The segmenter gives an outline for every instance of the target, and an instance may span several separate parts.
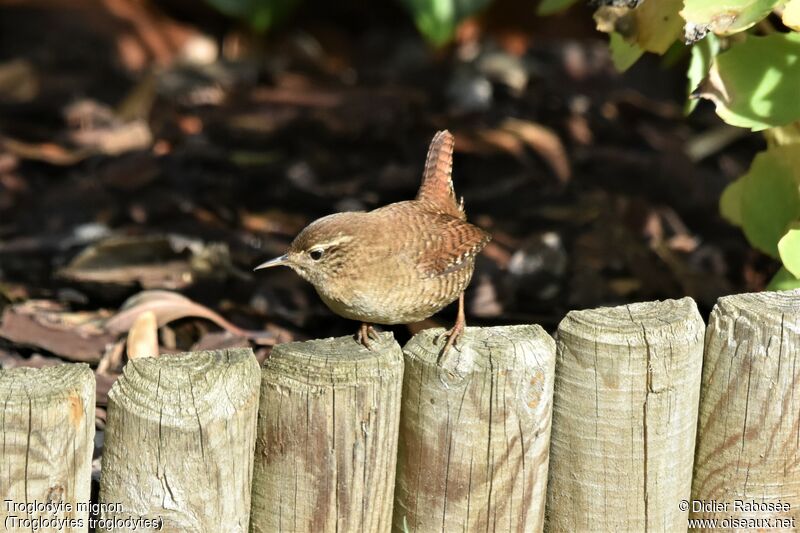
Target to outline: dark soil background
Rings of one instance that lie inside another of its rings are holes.
[[[718,202],[723,186],[746,171],[762,140],[725,127],[705,103],[685,117],[687,50],[672,53],[669,67],[662,58],[646,57],[623,75],[613,70],[604,36],[595,31],[588,6],[540,20],[527,1],[500,0],[485,14],[460,26],[456,42],[442,50],[428,48],[399,4],[307,1],[282,27],[259,39],[198,2],[117,0],[7,1],[0,4],[0,322],[0,366],[41,365],[77,360],[91,363],[98,373],[98,427],[102,429],[107,391],[125,363],[125,337],[139,311],[150,309],[157,315],[162,353],[250,344],[262,360],[275,342],[354,333],[357,325],[331,314],[308,285],[288,269],[252,273],[255,264],[282,253],[295,234],[316,217],[340,210],[366,210],[416,195],[429,139],[439,129],[448,128],[456,137],[454,180],[470,219],[495,237],[479,259],[467,300],[469,325],[537,323],[552,331],[568,310],[691,295],[706,315],[719,295],[763,289],[777,265],[750,249],[741,233],[719,218]],[[456,313],[453,305],[424,323],[391,328],[401,344],[420,328],[451,323]]]

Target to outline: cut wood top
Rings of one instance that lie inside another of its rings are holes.
[[[554,358],[555,341],[544,329],[537,325],[515,325],[513,326],[479,327],[468,327],[451,351],[456,353],[452,358],[459,375],[468,372],[480,372],[487,369],[498,370],[519,367],[521,357],[529,358],[528,364],[545,367],[550,365],[545,363],[546,359]],[[444,330],[439,328],[420,331],[404,348],[407,356],[431,364],[437,364],[443,344],[440,337]],[[531,349],[520,350],[520,343],[527,343]]]
[[[156,358],[152,357],[130,360],[125,366],[122,377],[115,382],[109,393],[109,400],[127,411],[135,413],[139,417],[157,421],[163,425],[173,422],[182,426],[188,418],[214,418],[223,417],[251,401],[259,383],[258,363],[249,347],[225,350],[190,352]]]
[[[560,324],[558,330],[558,336],[568,335],[605,344],[638,346],[651,344],[655,341],[678,336],[689,339],[704,334],[705,326],[693,299],[686,297],[681,299],[636,303],[614,307],[603,307],[594,309],[570,311]]]
[[[382,332],[377,339],[371,339],[371,348],[367,349],[351,336],[294,342],[276,345],[269,356],[264,362],[265,379],[275,382],[285,381],[313,386],[349,386],[373,381],[380,376],[395,375],[403,370],[402,350],[390,332]]]
[[[731,295],[719,298],[717,306],[729,313],[739,311],[754,315],[760,319],[775,321],[780,323],[782,314],[800,314],[800,289],[789,291],[768,291],[756,293],[748,293]]]
[[[94,377],[90,367],[86,364],[68,363],[60,365],[38,368],[19,367],[7,370],[0,371],[0,397],[6,407],[33,402],[47,403],[67,395],[76,389],[83,388],[88,380],[94,383]]]

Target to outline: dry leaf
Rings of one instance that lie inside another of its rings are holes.
[[[114,337],[101,328],[107,315],[105,311],[89,312],[69,312],[54,301],[30,300],[27,302],[7,307],[3,313],[0,328],[0,336],[15,343],[41,348],[68,360],[92,363],[98,363],[105,350],[106,345],[114,341]]]
[[[58,273],[60,277],[78,282],[132,285],[137,283],[145,288],[163,288],[176,289],[191,285],[197,277],[210,276],[223,276],[229,272],[230,261],[227,246],[220,244],[208,244],[176,235],[156,236],[113,236],[87,247]]]
[[[156,315],[153,311],[149,310],[143,312],[138,315],[128,333],[127,340],[127,354],[129,360],[144,357],[157,357],[159,353],[158,348],[158,332]]]
[[[36,160],[41,161],[55,165],[66,166],[74,165],[92,155],[92,151],[86,148],[70,149],[51,142],[37,143],[30,143],[6,137],[0,137],[0,144],[6,150],[22,159]]]
[[[140,314],[146,311],[150,311],[155,315],[157,326],[160,327],[172,321],[188,317],[204,318],[235,335],[245,337],[260,344],[274,344],[276,336],[270,332],[245,330],[234,325],[212,310],[193,301],[180,294],[168,291],[156,290],[142,292],[128,299],[117,314],[112,317],[105,323],[105,327],[110,333],[121,334],[129,331]]]
[[[548,163],[560,182],[565,183],[571,178],[571,168],[565,148],[558,135],[551,129],[533,122],[510,118],[503,122],[502,128],[515,134]]]

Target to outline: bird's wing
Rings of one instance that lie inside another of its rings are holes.
[[[424,250],[420,256],[417,265],[424,277],[433,277],[448,274],[463,267],[482,250],[491,239],[490,235],[480,228],[462,220],[448,215],[438,215],[430,224],[426,232],[428,236],[425,242]]]
[[[436,133],[430,144],[427,156],[421,185],[416,198],[432,212],[450,215],[462,220],[466,219],[463,207],[463,201],[457,202],[452,180],[452,161],[454,145],[454,137],[449,131],[443,130]]]

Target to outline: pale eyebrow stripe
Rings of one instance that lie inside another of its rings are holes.
[[[344,235],[346,236],[341,236],[328,242],[319,244],[310,249],[323,249],[331,247],[337,245],[352,241],[354,237]]]

